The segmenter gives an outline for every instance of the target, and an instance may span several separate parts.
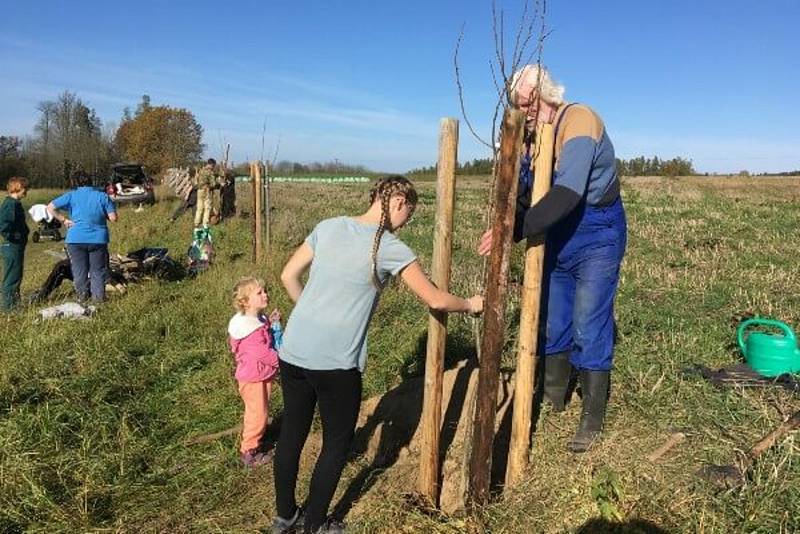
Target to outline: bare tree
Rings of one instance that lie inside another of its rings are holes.
[[[550,33],[546,26],[547,0],[525,0],[509,54],[506,47],[505,12],[497,7],[496,0],[491,1],[491,15],[494,52],[494,58],[489,61],[489,68],[497,97],[494,106],[489,140],[478,134],[469,117],[465,100],[465,89],[459,63],[459,52],[464,39],[463,26],[457,40],[453,58],[455,76],[460,107],[464,121],[471,134],[477,141],[491,150],[494,167],[497,161],[499,146],[499,125],[504,107],[513,105],[512,97],[514,90],[512,83],[514,73],[523,66],[534,62],[541,67],[545,41]],[[488,260],[484,257],[480,271],[476,271],[472,277],[472,285],[478,292],[483,293]],[[494,172],[490,184],[488,201],[484,213],[484,227],[488,226],[495,208],[493,204],[495,183]],[[476,348],[480,353],[481,341],[479,320],[472,319],[472,328],[476,343]]]
[[[87,106],[76,94],[66,91],[54,101],[41,102],[37,107],[40,117],[34,129],[34,136],[26,144],[26,155],[30,161],[31,179],[39,185],[65,185],[57,177],[66,178],[73,169],[81,168],[89,172],[99,173],[107,165],[110,152],[107,141],[103,136],[101,121],[93,109]]]
[[[512,105],[511,97],[513,92],[512,75],[525,64],[535,63],[541,65],[545,39],[549,34],[545,22],[547,4],[546,0],[525,0],[519,23],[516,29],[510,54],[506,51],[505,14],[503,10],[497,8],[496,1],[492,0],[491,4],[492,24],[492,32],[494,44],[494,59],[489,61],[489,67],[497,97],[494,107],[490,137],[488,141],[477,133],[466,110],[465,93],[459,62],[459,52],[464,39],[463,26],[456,43],[453,59],[460,106],[463,118],[470,132],[477,141],[491,149],[496,158],[498,142],[498,125],[502,115],[501,111],[505,106]]]

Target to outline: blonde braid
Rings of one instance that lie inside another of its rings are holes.
[[[378,198],[381,202],[381,218],[374,238],[371,258],[372,274],[373,282],[379,291],[383,289],[384,285],[379,278],[377,267],[377,259],[381,238],[387,228],[392,231],[389,211],[391,198],[398,195],[403,196],[412,207],[412,213],[417,203],[417,194],[413,185],[407,178],[397,175],[383,177],[374,185],[370,192],[370,204],[374,203]]]

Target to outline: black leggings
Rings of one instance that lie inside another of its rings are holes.
[[[362,387],[361,374],[357,369],[341,370],[308,370],[280,360],[281,383],[284,406],[280,434],[277,442],[274,466],[276,505],[278,516],[288,519],[294,515],[297,506],[295,496],[299,459],[310,429],[316,404],[318,403],[322,425],[323,435],[322,450],[317,460],[311,480],[305,511],[305,528],[307,532],[317,530],[324,522],[350,449],[360,408]]]

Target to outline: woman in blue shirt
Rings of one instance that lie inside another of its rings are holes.
[[[118,221],[115,204],[107,194],[92,187],[90,178],[84,171],[77,171],[73,176],[74,189],[58,197],[48,204],[47,210],[67,228],[66,243],[75,288],[79,300],[84,301],[91,299],[96,302],[105,301],[105,285],[108,274],[109,255],[108,250],[109,235],[107,221]],[[63,210],[69,213],[68,218],[56,210]]]

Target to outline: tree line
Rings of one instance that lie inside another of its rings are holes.
[[[455,171],[457,175],[483,175],[492,174],[494,167],[492,158],[485,158],[483,159],[474,159],[463,164],[457,163]],[[412,177],[417,176],[428,176],[437,174],[436,165],[432,165],[427,167],[422,167],[410,170],[406,174]]]
[[[326,162],[313,162],[305,164],[297,162],[285,160],[281,160],[271,166],[271,174],[276,175],[293,175],[314,174],[337,175],[363,175],[373,173],[368,168],[362,165],[350,164],[344,163],[337,160]]]
[[[26,176],[34,187],[66,187],[70,174],[79,169],[84,170],[101,182],[109,175],[111,164],[121,161],[135,161],[143,164],[149,173],[157,174],[169,167],[190,165],[199,161],[203,154],[202,127],[191,112],[185,109],[151,105],[150,98],[145,94],[133,114],[128,108],[124,110],[118,127],[113,123],[104,124],[95,111],[75,93],[65,91],[54,100],[40,102],[36,109],[39,115],[32,134],[25,137],[10,135],[0,135],[0,184],[4,184],[9,177],[17,175]]]
[[[376,173],[363,165],[349,164],[338,161],[302,163],[288,160],[281,160],[274,163],[269,163],[269,174],[272,176],[309,176],[313,175],[336,176],[371,176]],[[236,175],[249,175],[250,170],[248,161],[234,166],[230,171]]]
[[[656,156],[649,158],[642,156],[628,160],[616,158],[617,173],[621,176],[685,176],[697,174],[691,160],[678,157],[670,159],[661,159]]]
[[[649,158],[642,156],[627,160],[618,158],[616,162],[618,174],[622,176],[638,176],[642,175],[657,176],[682,176],[696,174],[691,160],[678,157],[670,159],[661,159],[656,156]],[[490,157],[483,159],[475,159],[464,164],[458,163],[456,169],[456,175],[487,175],[493,172],[493,161]],[[428,176],[436,174],[436,165],[418,168],[408,171],[409,176]]]

